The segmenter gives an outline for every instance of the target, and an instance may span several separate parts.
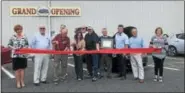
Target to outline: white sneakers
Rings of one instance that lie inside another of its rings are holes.
[[[155,75],[153,80],[156,82],[157,82],[158,77],[159,76]]]
[[[163,81],[162,77],[159,77],[158,81],[160,82],[164,82]]]
[[[163,78],[160,76],[159,75],[159,79],[157,75],[155,75],[153,80],[156,82],[158,81],[159,82],[163,82]]]

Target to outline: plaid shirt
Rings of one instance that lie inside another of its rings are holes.
[[[64,50],[66,47],[70,49],[70,41],[69,37],[65,36],[67,37],[63,37],[61,36],[63,35],[60,34],[56,35],[52,41],[58,41],[60,43],[57,45],[55,45],[55,50]]]

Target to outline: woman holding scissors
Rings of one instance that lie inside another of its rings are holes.
[[[19,25],[15,25],[14,28],[14,30],[16,34],[11,37],[9,41],[8,46],[9,47],[12,49],[12,57],[13,63],[12,61],[13,69],[15,72],[16,80],[16,84],[17,88],[25,87],[24,78],[24,71],[26,67],[27,69],[27,55],[23,54],[15,54],[15,50],[18,49],[24,48],[28,48],[28,40],[26,36],[24,35],[23,34],[23,28],[22,26],[18,24]]]
[[[77,80],[80,80],[78,81],[83,80],[83,66],[82,55],[80,54],[73,54],[74,58],[75,66],[75,70],[77,78]],[[83,51],[85,48],[85,41],[84,41],[82,32],[77,32],[74,37],[75,39],[76,40],[72,43],[73,49],[79,51]]]

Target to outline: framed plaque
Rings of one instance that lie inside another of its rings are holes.
[[[102,49],[107,48],[105,49],[109,48],[113,48],[113,39],[103,39],[102,37],[101,42],[101,48],[104,48]]]

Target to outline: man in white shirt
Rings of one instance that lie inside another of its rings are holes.
[[[48,54],[34,54],[35,57],[34,62],[34,81],[33,79],[35,86],[39,86],[40,84],[40,82],[45,84],[48,83],[46,80],[47,77],[48,67],[50,59],[50,55]],[[44,27],[43,25],[39,27],[39,29],[40,33],[35,35],[32,41],[31,42],[31,48],[38,49],[51,49],[51,44],[49,35],[46,34],[46,30],[45,25]]]
[[[124,33],[124,27],[121,23],[119,26],[118,24],[118,29],[117,33],[113,36],[115,45],[116,50],[117,49],[123,49],[128,48],[129,42],[128,36]],[[126,78],[126,54],[117,54],[117,56],[119,67],[119,74],[120,75],[116,76],[121,78],[121,80],[125,80]]]

